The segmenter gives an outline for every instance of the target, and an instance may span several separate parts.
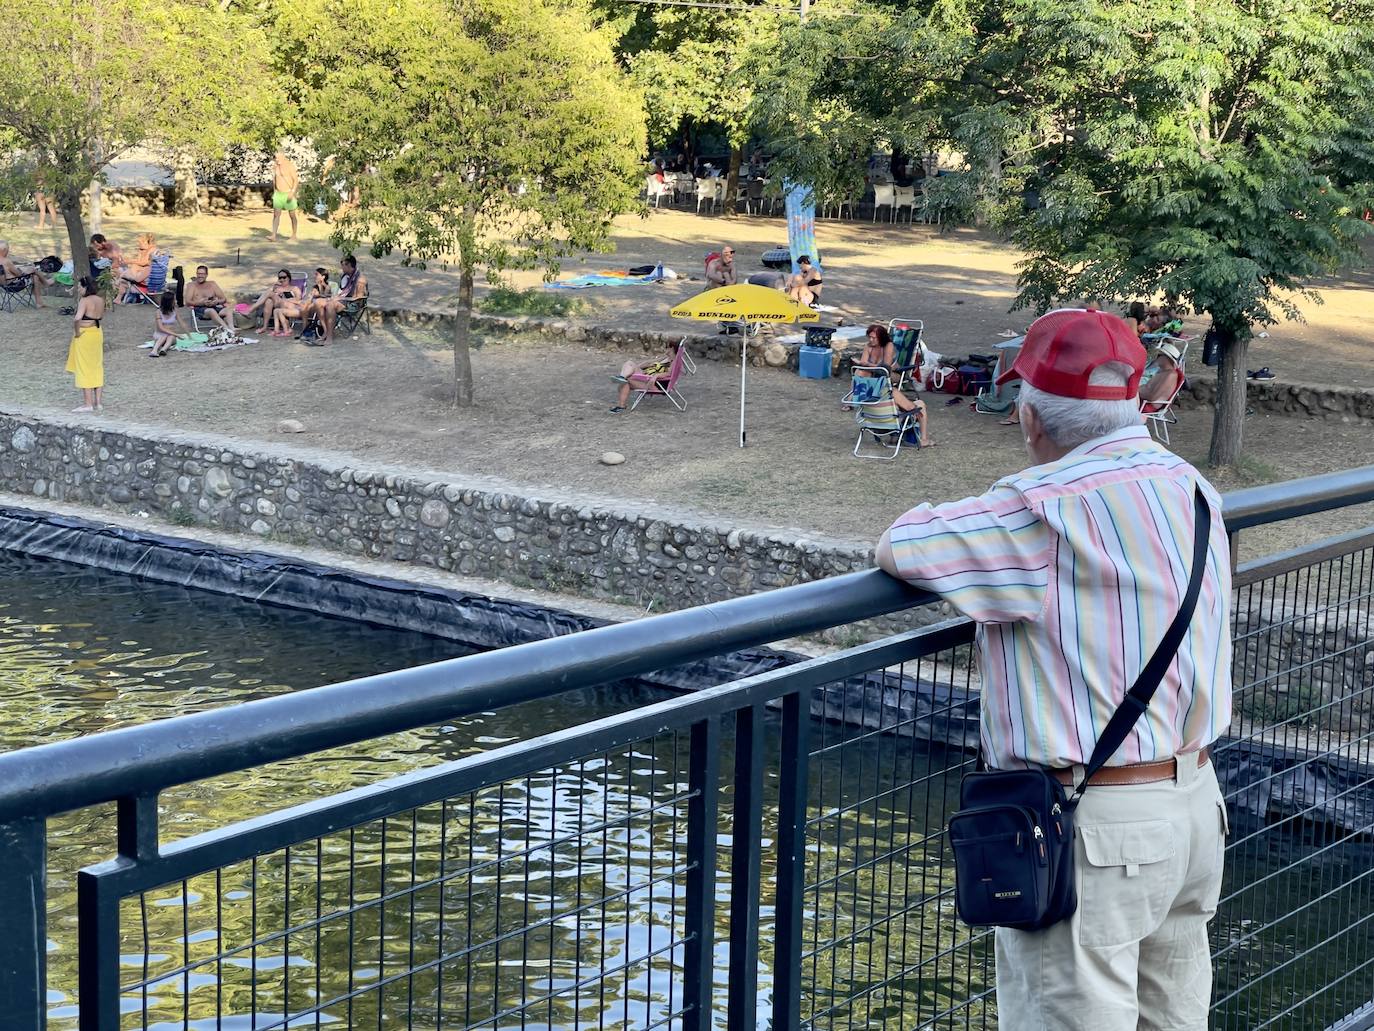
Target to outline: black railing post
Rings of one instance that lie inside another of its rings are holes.
[[[0,824],[0,901],[0,1003],[0,1023],[17,1031],[42,1031],[46,1021],[46,821],[42,818],[23,818]]]
[[[684,960],[684,1031],[710,1031],[712,1023],[714,958],[715,876],[717,856],[717,827],[719,750],[719,717],[713,716],[692,725],[689,764],[689,791],[687,840],[686,915],[684,930],[688,938]]]
[[[77,873],[78,915],[78,994],[80,1031],[118,1031],[120,1024],[120,976],[119,897],[87,869]]]
[[[738,710],[736,717],[733,824],[731,851],[731,877],[728,1017],[726,1026],[733,1031],[749,1031],[757,1026],[758,938],[762,822],[762,796],[764,753],[764,711],[760,704]]]
[[[779,773],[780,783],[778,839],[773,1028],[789,1031],[801,1027],[801,967],[803,896],[805,885],[805,853],[809,755],[808,734],[810,715],[811,689],[807,688],[784,697]]]

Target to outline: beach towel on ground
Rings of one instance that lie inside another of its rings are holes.
[[[647,275],[634,276],[623,270],[604,270],[599,272],[577,276],[559,282],[544,284],[546,289],[583,289],[597,287],[632,286],[658,282],[670,277],[665,270],[656,269]]]

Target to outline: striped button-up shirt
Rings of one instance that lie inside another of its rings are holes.
[[[1218,495],[1196,470],[1134,426],[1088,442],[1059,459],[1002,479],[985,494],[949,504],[917,506],[897,520],[888,533],[897,573],[904,579],[939,594],[979,624],[977,641],[982,680],[981,739],[986,761],[995,768],[1062,767],[1086,762],[1101,731],[1163,636],[1186,591],[1192,559],[1194,483],[1200,486],[1213,514],[1209,558],[1195,616],[1148,710],[1108,765],[1153,761],[1207,746],[1227,728],[1231,711],[1230,564]]]

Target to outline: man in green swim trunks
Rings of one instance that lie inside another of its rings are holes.
[[[275,242],[278,237],[278,228],[282,211],[288,212],[291,224],[291,240],[297,239],[298,218],[297,213],[297,195],[299,187],[299,177],[297,168],[284,152],[278,150],[274,156],[274,191],[272,199],[273,214],[272,221],[271,240]]]

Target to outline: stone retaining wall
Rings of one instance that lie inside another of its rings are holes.
[[[19,412],[0,412],[0,488],[21,494],[124,511],[153,513],[174,523],[189,523],[393,561],[410,562],[562,593],[612,599],[658,610],[694,605],[871,567],[871,550],[853,543],[714,523],[662,509],[559,495],[527,496],[498,481],[348,463],[348,456],[130,426],[71,422]]]
[[[1248,383],[1247,399],[1249,407],[1262,412],[1345,422],[1363,422],[1374,418],[1374,391],[1360,389],[1270,381]],[[1213,376],[1195,376],[1190,374],[1188,386],[1175,403],[1182,408],[1211,407],[1216,404],[1217,382]]]
[[[141,187],[113,187],[102,190],[101,204],[103,215],[174,214],[175,192],[173,185]],[[236,185],[199,185],[198,190],[201,212],[210,213],[270,208],[271,184],[258,186]]]
[[[684,323],[684,330],[671,332],[588,325],[565,319],[490,315],[475,313],[472,322],[474,328],[485,335],[538,335],[591,346],[610,351],[640,354],[652,352],[685,339],[690,353],[697,359],[737,364],[740,356],[740,341],[738,335],[692,332],[700,323]],[[797,369],[800,344],[782,344],[769,337],[757,337],[749,340],[749,361],[752,366],[770,366]],[[372,323],[392,322],[404,325],[428,326],[443,331],[451,328],[454,316],[451,312],[421,311],[398,308],[370,308]],[[834,349],[833,375],[845,374],[862,351],[861,346],[847,346]]]

